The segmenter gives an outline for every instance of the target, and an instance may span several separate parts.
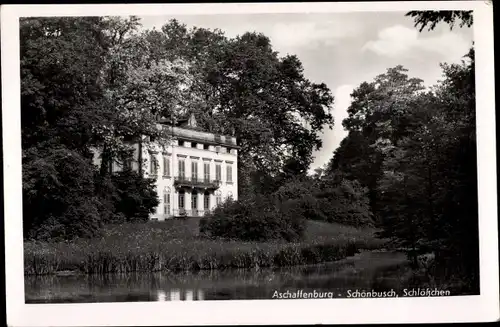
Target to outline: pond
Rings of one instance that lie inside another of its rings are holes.
[[[25,303],[80,303],[103,302],[223,300],[242,299],[274,299],[281,293],[284,298],[320,296],[332,298],[346,298],[352,296],[354,291],[388,291],[392,289],[399,293],[402,289],[409,271],[405,254],[396,252],[364,252],[340,261],[317,265],[271,269],[240,269],[219,271],[215,270],[194,272],[168,273],[142,273],[113,275],[33,276],[25,276]]]

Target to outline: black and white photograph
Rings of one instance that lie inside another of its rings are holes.
[[[4,139],[6,270],[9,326],[35,326],[265,324],[489,321],[498,319],[498,259],[492,2],[484,1],[426,2],[95,5],[2,6],[2,103]]]

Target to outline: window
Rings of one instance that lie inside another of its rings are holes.
[[[221,164],[216,164],[216,178],[215,176],[216,181],[220,181],[222,180],[221,175]]]
[[[185,207],[185,195],[183,191],[179,192],[179,204],[178,202],[179,206],[179,209],[184,209]]]
[[[205,150],[209,150],[209,145],[207,144],[203,144],[203,149]]]
[[[180,146],[184,146],[184,140],[178,140],[178,145]]]
[[[157,159],[155,154],[153,152],[150,156],[150,174],[156,176],[158,172],[158,159]]]
[[[197,148],[197,143],[196,142],[192,142],[191,145],[192,148]]]
[[[179,170],[178,174],[180,179],[184,179],[185,177],[185,161],[182,159],[181,158],[178,162],[179,166]]]
[[[219,206],[221,204],[222,200],[221,192],[219,189],[216,193],[216,205]]]
[[[163,158],[163,176],[170,176],[170,157],[168,155],[164,155]]]
[[[198,176],[198,162],[194,161],[193,160],[191,164],[192,180],[195,181],[196,181]]]
[[[229,163],[226,167],[227,173],[226,171],[227,175],[227,183],[232,183],[232,165],[230,164]]]
[[[164,209],[164,214],[166,215],[170,215],[170,188],[165,188],[167,189],[164,189],[163,199]]]
[[[206,182],[209,182],[210,180],[210,164],[209,162],[205,162],[204,165],[204,178]]]
[[[205,210],[209,210],[210,208],[210,195],[209,193],[205,193],[204,196],[204,208]]]
[[[193,191],[192,194],[192,198],[191,202],[192,206],[193,215],[195,215],[198,208],[198,195],[196,191]]]

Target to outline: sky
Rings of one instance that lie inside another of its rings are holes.
[[[401,65],[408,69],[409,76],[421,78],[428,87],[434,84],[442,77],[440,63],[459,63],[472,44],[473,38],[472,28],[463,28],[455,27],[451,32],[448,24],[440,24],[432,31],[423,30],[420,34],[410,17],[405,17],[405,12],[352,12],[354,13],[248,14],[153,16],[139,16],[144,29],[160,28],[169,20],[174,18],[190,27],[196,26],[211,29],[221,29],[229,38],[251,31],[261,32],[270,38],[273,47],[281,55],[296,54],[303,64],[305,77],[316,83],[325,83],[330,89],[335,98],[332,112],[335,122],[334,129],[325,129],[321,135],[323,146],[319,151],[315,151],[311,170],[324,165],[331,159],[334,151],[347,134],[342,125],[342,120],[346,118],[351,99],[349,94],[364,81],[372,81],[374,77],[385,72],[389,68]]]

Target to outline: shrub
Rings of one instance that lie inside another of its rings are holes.
[[[80,236],[92,236],[96,234],[101,225],[100,213],[98,209],[99,202],[95,195],[94,178],[94,168],[91,162],[79,153],[61,146],[32,148],[23,151],[23,223],[26,238],[41,239],[69,239]]]
[[[154,213],[159,203],[154,180],[141,177],[137,172],[131,171],[124,171],[122,172],[118,172],[112,176],[113,185],[117,193],[114,205],[115,220],[123,219],[126,221],[147,221],[150,213]]]
[[[209,236],[243,240],[248,241],[260,241],[276,239],[284,239],[289,241],[298,240],[302,235],[305,227],[305,223],[298,204],[290,201],[282,202],[272,197],[256,196],[250,199],[235,201],[229,200],[218,207],[209,215],[200,221],[200,232]]]

